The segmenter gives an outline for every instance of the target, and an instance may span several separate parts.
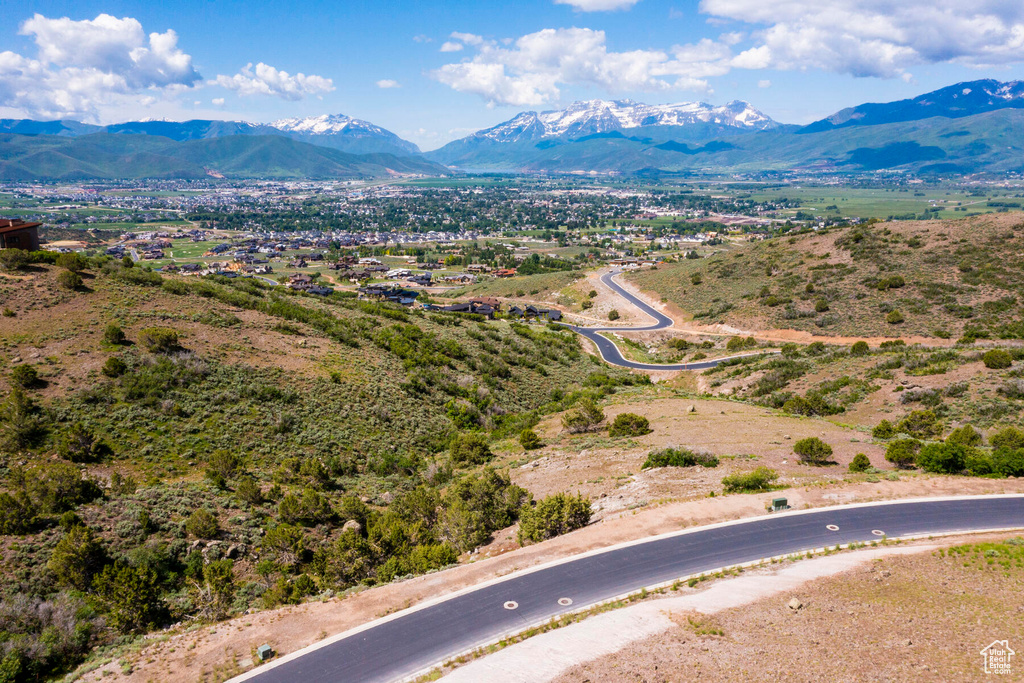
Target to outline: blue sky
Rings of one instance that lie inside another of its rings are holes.
[[[701,100],[718,104],[742,98],[779,121],[803,124],[857,103],[905,98],[959,81],[986,78],[1012,80],[1024,77],[1024,3],[1014,0],[702,0],[529,0],[513,3],[461,2],[323,2],[269,3],[181,0],[169,3],[115,1],[3,3],[0,16],[0,117],[66,117],[105,123],[146,117],[272,120],[285,117],[343,113],[374,122],[429,149],[529,109],[556,109],[577,99],[628,98],[651,103]]]

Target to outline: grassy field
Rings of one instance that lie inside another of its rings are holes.
[[[750,198],[759,201],[769,201],[783,197],[800,200],[802,210],[818,214],[830,214],[868,218],[886,218],[893,215],[920,214],[932,208],[940,208],[937,218],[957,218],[966,213],[991,213],[997,211],[997,207],[988,207],[988,201],[1003,201],[1020,204],[1021,200],[1016,194],[1007,195],[1006,191],[971,191],[938,188],[890,189],[829,188],[825,187],[786,187],[777,190],[749,193]],[[796,208],[788,213],[795,214]]]

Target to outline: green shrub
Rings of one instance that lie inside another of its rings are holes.
[[[19,535],[27,533],[35,527],[37,522],[34,505],[24,491],[18,491],[15,496],[5,492],[0,492],[0,534],[7,535]]]
[[[89,502],[101,496],[102,491],[95,481],[84,477],[82,472],[71,463],[59,461],[39,463],[34,467],[16,474],[15,479],[33,502],[41,511],[53,514],[75,509],[79,505]]]
[[[980,446],[984,437],[969,424],[952,431],[947,437],[945,441],[948,444],[955,444],[970,447]]]
[[[84,283],[81,276],[77,273],[69,270],[64,270],[59,273],[57,277],[57,283],[61,288],[69,290],[75,290],[83,286]]]
[[[902,420],[896,427],[897,432],[905,433],[916,438],[923,439],[931,438],[940,434],[942,430],[942,426],[934,412],[930,410],[923,410],[919,411],[913,411]]]
[[[139,336],[140,343],[151,353],[168,353],[179,349],[179,340],[178,333],[175,329],[160,327],[149,327],[140,331]]]
[[[916,456],[915,463],[927,472],[953,474],[961,472],[965,467],[968,453],[971,449],[965,446],[957,444],[931,443],[924,446]]]
[[[623,413],[616,416],[609,428],[609,436],[613,438],[622,437],[641,436],[652,432],[647,418],[633,413]]]
[[[872,437],[879,439],[889,439],[896,435],[895,427],[887,419],[883,419],[872,429]]]
[[[650,452],[642,467],[644,469],[659,467],[689,467],[698,465],[708,468],[718,467],[719,459],[712,454],[701,452],[694,452],[687,449],[680,449],[668,448]]]
[[[15,271],[24,268],[29,265],[29,255],[27,251],[19,249],[0,249],[0,268],[9,271]]]
[[[576,405],[565,414],[562,419],[563,427],[571,433],[578,433],[593,430],[604,420],[603,410],[594,403],[592,399],[584,397],[577,401]]]
[[[100,541],[89,528],[83,525],[76,525],[69,529],[54,548],[47,563],[47,567],[59,585],[85,592],[91,585],[93,578],[107,562],[107,555]]]
[[[608,314],[608,320],[613,321],[617,320],[621,317],[619,313],[616,309],[612,309]]]
[[[543,444],[536,432],[529,428],[522,431],[519,436],[519,443],[527,451],[533,450],[541,448]]]
[[[25,364],[21,364],[15,366],[11,371],[10,377],[13,384],[23,388],[30,388],[36,386],[39,381],[39,376],[37,371],[33,366]]]
[[[125,373],[128,368],[126,363],[115,355],[107,358],[102,368],[102,373],[108,377],[113,378],[119,377]]]
[[[190,515],[186,521],[185,526],[187,532],[192,535],[200,539],[211,539],[216,538],[220,531],[219,524],[216,516],[204,508],[196,508]]]
[[[111,323],[106,326],[104,333],[104,342],[111,345],[121,345],[127,340],[122,329],[118,325]]]
[[[914,439],[900,439],[890,443],[887,448],[885,456],[886,460],[899,468],[906,468],[910,467],[914,464],[917,455],[921,448],[921,442]]]
[[[539,542],[584,527],[589,523],[591,515],[591,500],[581,495],[574,496],[560,492],[547,497],[532,506],[525,506],[521,512],[518,538],[521,545],[530,542]]]
[[[458,435],[450,442],[449,453],[453,462],[458,465],[481,465],[492,459],[493,455],[486,440],[481,434],[473,432]]]
[[[819,313],[827,312],[830,308],[828,302],[824,298],[816,299],[815,306],[815,311]]]
[[[905,319],[904,315],[898,310],[893,310],[888,313],[885,320],[889,324],[894,325],[903,323]]]
[[[96,438],[95,434],[80,423],[75,423],[62,437],[58,446],[58,452],[62,458],[77,463],[84,463],[95,462],[109,453],[111,449],[103,440]]]
[[[42,411],[20,386],[15,385],[6,399],[0,406],[0,447],[15,451],[33,446],[39,443],[46,434],[47,426],[41,416]]]
[[[1024,449],[1024,431],[1013,427],[1005,427],[989,437],[989,441],[994,450],[1013,450]]]
[[[826,443],[817,437],[809,437],[795,442],[793,449],[795,454],[799,456],[800,461],[806,464],[820,465],[827,464],[833,453],[833,449]]]
[[[775,470],[762,466],[752,471],[744,473],[737,473],[723,477],[722,482],[726,493],[749,492],[755,492],[769,490],[773,487],[773,483],[777,480],[779,475]]]
[[[62,268],[68,271],[76,273],[86,269],[88,265],[87,259],[77,252],[71,252],[67,253],[60,253],[55,260],[55,264],[58,268]]]
[[[100,603],[107,611],[107,618],[111,626],[124,634],[141,633],[156,627],[166,620],[170,613],[162,598],[157,572],[145,566],[135,567],[119,562],[104,568],[93,580],[94,591]]]
[[[867,356],[870,352],[870,347],[866,341],[859,341],[854,343],[851,347],[850,351],[851,355],[856,356]]]
[[[993,349],[983,353],[982,360],[985,366],[990,369],[1003,369],[1011,367],[1013,359],[1010,353],[1001,349]]]
[[[858,453],[853,458],[849,466],[849,471],[854,473],[867,471],[871,466],[870,458],[863,453]]]

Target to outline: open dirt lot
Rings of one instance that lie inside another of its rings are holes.
[[[1021,618],[1020,592],[1024,578],[1019,564],[1008,570],[987,564],[978,554],[966,557],[931,548],[916,554],[892,554],[861,563],[840,574],[792,588],[750,604],[721,611],[712,617],[676,612],[670,614],[675,625],[656,635],[636,642],[615,653],[576,667],[553,680],[563,683],[619,683],[625,681],[820,681],[970,681],[987,679],[980,651],[995,640],[1008,640],[1011,647],[1024,641],[1024,622]],[[961,537],[942,545],[978,543],[979,537]],[[794,597],[803,605],[797,610],[787,606]]]

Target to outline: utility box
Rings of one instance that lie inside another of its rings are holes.
[[[785,498],[774,498],[768,507],[769,511],[773,512],[783,510],[789,509],[788,500]]]
[[[261,662],[266,661],[274,656],[275,653],[272,647],[266,644],[257,647],[257,655]]]

